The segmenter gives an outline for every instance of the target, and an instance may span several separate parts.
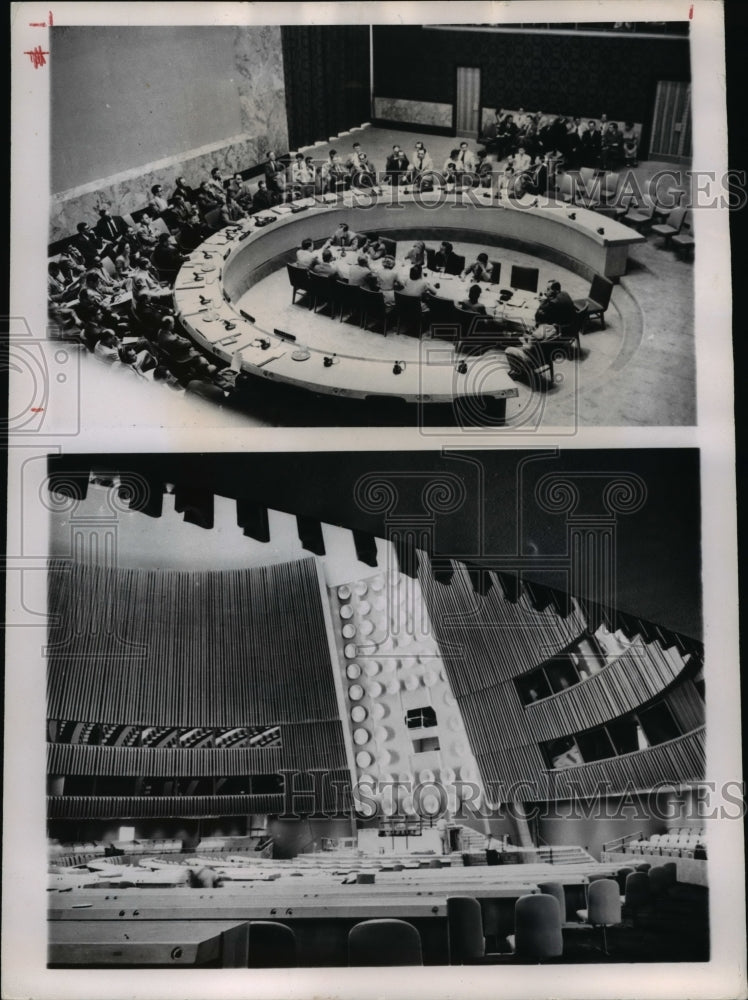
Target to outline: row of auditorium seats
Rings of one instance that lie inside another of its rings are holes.
[[[706,857],[706,847],[704,830],[700,828],[674,828],[664,833],[652,835],[648,838],[629,842],[623,845],[623,852],[634,854],[652,854],[685,858]]]
[[[560,174],[556,180],[556,195],[565,203],[597,211],[641,232],[646,229],[652,235],[663,239],[662,247],[673,247],[677,253],[685,255],[693,251],[695,244],[692,214],[685,203],[688,194],[683,190],[676,188],[660,191],[654,199],[644,192],[628,190],[621,174],[617,172],[602,172],[583,167],[579,171]]]

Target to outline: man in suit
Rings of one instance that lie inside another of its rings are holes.
[[[168,208],[168,204],[166,200],[163,196],[163,189],[161,185],[157,184],[152,186],[151,191],[151,195],[149,199],[148,206],[154,210],[155,214],[160,215]]]
[[[350,173],[350,182],[352,187],[372,187],[376,186],[376,173],[372,164],[364,150],[361,147],[360,143],[357,142],[353,144],[353,149],[346,161],[346,166]]]
[[[433,269],[440,272],[457,273],[457,256],[454,252],[452,243],[446,241],[441,243],[440,249],[436,254]]]
[[[506,348],[505,355],[509,363],[509,375],[514,378],[530,378],[534,361],[534,347],[538,342],[557,339],[567,329],[577,321],[578,314],[571,297],[563,291],[559,282],[551,279],[548,283],[540,305],[535,314],[536,328],[529,334],[522,337],[519,345]]]
[[[252,213],[268,210],[276,204],[278,200],[278,196],[273,192],[271,192],[267,189],[264,181],[259,181],[257,190],[252,199]]]
[[[359,254],[356,263],[350,265],[348,273],[348,283],[352,286],[362,286],[372,275],[368,259],[364,254]]]
[[[286,179],[286,166],[276,159],[275,151],[270,150],[267,154],[267,161],[264,169],[266,186],[269,191],[279,195],[280,200],[284,200],[287,186]]]
[[[297,153],[292,168],[292,183],[295,193],[302,198],[307,198],[313,196],[315,192],[315,173],[313,165],[307,163],[302,153]]]
[[[180,253],[172,236],[167,233],[163,233],[158,237],[158,242],[151,259],[153,266],[157,269],[160,280],[173,284],[177,274],[187,256]]]
[[[333,246],[346,248],[352,246],[357,239],[357,234],[351,230],[347,223],[341,223],[334,232],[330,238],[330,242]]]
[[[326,192],[336,194],[347,188],[350,180],[347,169],[341,160],[336,150],[332,148],[329,152],[327,161],[321,166],[321,176]]]
[[[476,162],[474,154],[469,150],[467,142],[463,141],[460,144],[457,159],[457,172],[461,175],[474,173],[476,168]]]
[[[99,211],[100,218],[94,229],[95,234],[117,255],[127,242],[134,246],[135,238],[134,231],[127,225],[121,216],[112,216],[107,207],[102,207]]]
[[[74,247],[79,251],[83,258],[85,264],[88,266],[98,257],[102,249],[102,241],[89,227],[87,223],[82,222],[77,225],[77,233],[72,242]]]
[[[399,145],[393,145],[392,152],[387,158],[386,165],[385,179],[389,179],[393,186],[397,186],[403,182],[408,171],[409,163],[407,156],[403,153]]]

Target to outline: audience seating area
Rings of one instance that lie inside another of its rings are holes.
[[[585,867],[536,863],[510,868],[421,868],[423,859],[411,859],[411,866],[384,864],[363,857],[347,863],[341,858],[304,855],[288,861],[194,857],[181,862],[165,861],[143,873],[154,877],[133,888],[119,887],[114,895],[104,871],[100,889],[61,887],[48,893],[53,965],[109,964],[101,950],[107,942],[113,950],[132,927],[136,936],[144,923],[159,929],[152,939],[178,946],[188,920],[218,927],[248,922],[249,947],[237,961],[244,966],[430,965],[616,961],[697,959],[707,954],[706,889],[677,883],[673,864],[651,867],[646,873],[592,861]],[[154,948],[150,964],[165,964],[163,949]],[[225,964],[213,949],[209,961],[194,964]],[[165,889],[169,875],[174,875],[173,888]]]
[[[635,855],[652,854],[671,857],[694,858],[706,859],[706,841],[703,829],[690,827],[674,828],[664,833],[651,835],[647,838],[641,838],[623,843],[617,850]]]

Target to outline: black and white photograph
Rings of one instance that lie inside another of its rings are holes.
[[[2,1000],[406,1000],[536,999],[707,1000],[746,996],[744,860],[730,218],[748,203],[746,177],[728,158],[724,4],[719,0],[507,0],[501,3],[34,3],[12,3],[11,246],[4,723]]]
[[[49,27],[50,203],[48,242],[49,335],[78,351],[84,418],[115,426],[136,411],[144,422],[262,427],[419,425],[530,428],[593,426],[692,426],[697,421],[694,331],[694,269],[697,209],[707,216],[734,194],[724,173],[705,178],[693,169],[691,23],[684,15],[673,21],[496,24],[54,25]]]
[[[711,804],[698,790],[705,777],[705,682],[701,623],[698,452],[644,451],[251,454],[50,456],[47,501],[50,511],[48,702],[49,961],[52,967],[181,966],[302,967],[708,961],[710,951],[707,866]],[[647,562],[664,566],[656,578],[645,575]],[[740,800],[738,781],[724,792]]]

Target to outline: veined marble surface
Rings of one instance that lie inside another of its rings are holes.
[[[129,214],[146,206],[152,185],[161,184],[168,198],[178,176],[184,176],[188,184],[197,187],[217,165],[224,175],[252,167],[264,161],[267,151],[273,149],[280,154],[288,151],[288,137],[280,28],[276,26],[259,26],[251,28],[237,27],[235,31],[233,57],[237,95],[241,114],[242,134],[226,138],[225,142],[202,147],[159,160],[82,186],[52,195],[50,202],[50,243],[75,233],[77,222],[86,221],[93,225],[98,219],[98,209],[106,204],[114,214]]]
[[[375,114],[377,118],[394,121],[410,122],[419,124],[443,127],[451,129],[452,125],[453,109],[451,104],[375,97]]]

